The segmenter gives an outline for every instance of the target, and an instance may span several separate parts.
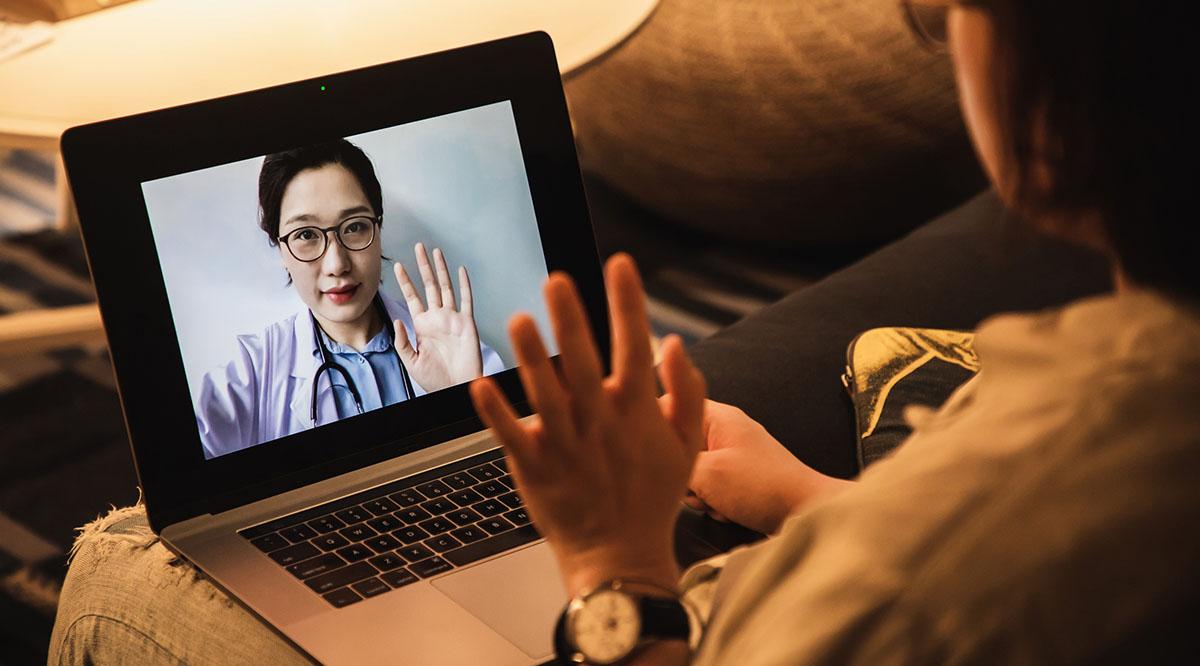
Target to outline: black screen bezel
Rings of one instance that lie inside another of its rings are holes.
[[[221,511],[482,429],[464,384],[347,420],[205,461],[141,183],[334,138],[354,135],[506,100],[511,102],[548,270],[564,270],[577,280],[603,359],[608,360],[609,332],[601,272],[557,63],[549,35],[539,32],[158,111],[71,128],[62,136],[61,147],[117,377],[122,406],[151,525],[156,531],[186,518]],[[523,415],[530,412],[514,368],[494,376]]]

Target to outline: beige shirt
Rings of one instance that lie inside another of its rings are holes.
[[[868,469],[857,486],[815,503],[788,521],[778,536],[732,555],[736,576],[715,576],[723,560],[690,569],[683,582],[691,599],[707,607],[715,590],[719,600],[694,661],[701,664],[1071,663],[1096,657],[1146,622],[1200,592],[1200,316],[1146,291],[1084,300],[1052,313],[996,316],[979,327],[976,344],[983,370],[889,457]]]

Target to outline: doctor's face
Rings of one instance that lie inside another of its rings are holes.
[[[282,241],[279,246],[280,256],[301,299],[321,322],[347,324],[369,322],[368,309],[378,290],[381,273],[381,242],[376,228],[373,242],[363,250],[351,251],[338,242],[335,231],[326,232],[326,250],[322,256],[310,263],[297,260]],[[279,235],[283,237],[301,227],[331,228],[352,217],[376,215],[354,174],[339,164],[329,164],[299,172],[287,185],[281,201]]]

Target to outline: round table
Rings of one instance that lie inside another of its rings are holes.
[[[215,97],[366,66],[534,30],[545,30],[553,38],[564,75],[612,49],[644,22],[658,0],[277,0],[137,0],[57,23],[53,41],[0,63],[0,146],[55,149],[59,135],[69,126]]]

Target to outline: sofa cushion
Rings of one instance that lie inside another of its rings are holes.
[[[644,25],[618,49],[567,79],[566,89],[584,167],[612,183],[644,206],[689,227],[738,242],[782,249],[861,245],[894,238],[985,187],[958,113],[949,59],[923,51],[910,34],[894,0],[664,0]]]

